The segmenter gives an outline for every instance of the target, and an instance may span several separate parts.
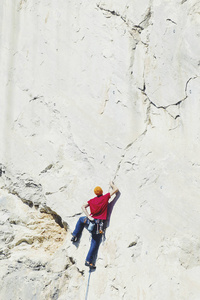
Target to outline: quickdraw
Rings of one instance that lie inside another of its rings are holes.
[[[99,219],[96,219],[95,222],[97,226],[96,227],[96,234],[103,234],[104,232],[104,221]]]

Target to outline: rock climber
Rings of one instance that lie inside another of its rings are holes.
[[[95,187],[94,192],[96,195],[96,197],[90,200],[81,207],[86,216],[80,217],[72,234],[71,242],[76,242],[80,238],[83,228],[86,227],[91,232],[92,236],[90,248],[86,258],[85,265],[91,269],[95,269],[96,267],[94,263],[95,257],[97,253],[101,241],[103,230],[101,226],[107,218],[107,211],[109,200],[112,196],[118,192],[118,189],[111,181],[110,184],[112,191],[104,195],[103,196],[103,191],[100,186]],[[87,209],[89,207],[90,209],[90,215]]]

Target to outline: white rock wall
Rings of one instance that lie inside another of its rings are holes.
[[[0,216],[0,248],[1,268],[0,298],[12,300],[42,299],[84,299],[88,280],[88,270],[83,264],[89,245],[89,234],[85,231],[78,249],[70,243],[70,235],[81,212],[82,203],[93,197],[93,186],[100,185],[107,193],[110,180],[114,180],[121,193],[113,208],[109,227],[106,232],[106,240],[100,247],[97,262],[97,270],[90,275],[88,299],[187,300],[196,300],[200,298],[199,277],[200,273],[199,202],[199,167],[200,55],[200,4],[197,0],[139,1],[92,1],[8,0],[0,2],[0,90],[1,94],[0,107]]]

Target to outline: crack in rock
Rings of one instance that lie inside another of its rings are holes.
[[[36,96],[30,100],[28,101],[30,102],[34,101],[38,99],[43,98],[43,96]]]
[[[137,142],[140,137],[141,139],[141,137],[146,135],[148,127],[148,123],[147,126],[145,130],[132,142],[127,145],[124,149],[124,153],[121,156],[121,158],[117,166],[117,168],[114,175],[114,179],[112,180],[115,180],[118,175],[118,173],[121,167],[121,165],[123,161],[126,154],[126,153],[131,146],[136,142]]]
[[[148,12],[147,16],[145,16],[145,18],[142,22],[141,21],[139,25],[133,25],[131,24],[130,26],[131,21],[126,19],[127,18],[123,16],[119,13],[113,10],[111,10],[101,7],[100,4],[97,4],[97,6],[99,9],[108,13],[111,15],[118,17],[120,17],[129,29],[131,30],[138,31],[136,32],[141,33],[145,28],[146,27],[142,27],[141,24],[146,22],[146,21],[150,19],[151,15],[152,14]]]
[[[173,23],[173,24],[177,25],[178,24],[169,18],[165,20]]]
[[[150,6],[144,19],[144,20],[139,23],[139,25],[140,27],[143,23],[143,26],[142,26],[144,29],[148,27],[149,26],[149,22],[151,18],[152,14],[151,10],[151,6]]]
[[[105,110],[107,102],[110,100],[106,99],[105,99],[103,104],[102,109],[100,113],[101,114],[103,114]]]
[[[180,114],[176,115],[175,118],[172,114],[168,113],[170,112],[166,109],[172,106],[178,106],[188,98],[188,92],[187,94],[188,85],[190,81],[195,79],[199,76],[194,76],[196,77],[190,77],[187,81],[185,85],[185,96],[184,98],[180,100],[175,103],[164,106],[159,106],[154,103],[149,97],[146,92],[146,86],[144,81],[143,88],[138,88],[147,98],[147,99],[150,103],[152,105],[158,109],[162,109],[166,111],[172,118],[176,120],[178,118],[180,118]]]
[[[137,241],[133,241],[135,242],[130,243],[128,247],[129,248],[137,245]]]
[[[0,176],[1,178],[4,173],[5,175],[5,169],[3,165],[1,163],[0,165]]]
[[[41,170],[41,173],[45,173],[50,170],[53,166],[53,164],[48,165],[42,172]]]

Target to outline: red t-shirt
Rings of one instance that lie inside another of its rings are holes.
[[[107,216],[107,212],[108,202],[110,198],[110,193],[107,193],[107,194],[97,197],[94,198],[88,201],[89,207],[90,205],[91,216],[95,219],[99,219],[106,220]]]

